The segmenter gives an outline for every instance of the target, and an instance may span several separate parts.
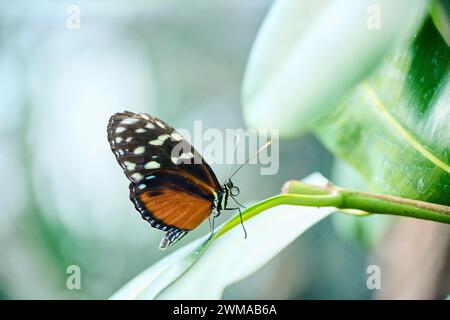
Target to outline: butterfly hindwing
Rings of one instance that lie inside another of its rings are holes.
[[[187,231],[178,229],[177,229],[167,232],[166,234],[163,238],[159,246],[160,250],[163,250],[173,245],[174,244],[188,233]]]
[[[162,249],[173,244],[188,232],[196,227],[206,219],[211,214],[214,196],[207,193],[199,186],[175,172],[161,170],[146,177],[138,185],[130,184],[130,198],[137,210],[141,213],[142,217],[154,227],[168,232],[161,243]]]

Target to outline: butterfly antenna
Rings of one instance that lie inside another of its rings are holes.
[[[234,147],[232,161],[229,166],[228,178],[229,176],[230,178],[232,166],[234,164],[235,160],[236,153],[238,145],[239,145],[240,139],[240,135],[238,135],[236,139],[236,143]]]
[[[230,179],[245,165],[258,154],[270,145],[273,142],[270,140],[265,144],[253,155],[246,160],[243,164],[239,166],[229,178]]]

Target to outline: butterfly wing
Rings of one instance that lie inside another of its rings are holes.
[[[211,214],[214,197],[182,175],[176,172],[160,170],[146,177],[139,185],[130,184],[130,199],[134,204],[136,209],[141,213],[142,217],[154,227],[167,232],[160,245],[160,249],[164,249],[170,246],[180,239],[188,232],[196,227],[204,221]]]
[[[110,119],[108,126],[108,138],[112,150],[128,178],[134,183],[138,183],[142,178],[158,169],[170,169],[186,172],[200,180],[215,189],[220,188],[220,185],[214,173],[210,167],[202,157],[188,141],[186,141],[182,135],[169,125],[157,118],[146,114],[141,114],[125,111],[126,112],[114,114]]]
[[[188,232],[196,227],[210,215],[214,202],[217,197],[216,193],[221,187],[212,169],[190,143],[185,140],[180,133],[158,118],[145,114],[138,114],[126,111],[112,116],[108,125],[108,138],[112,150],[118,162],[131,182],[130,187],[130,198],[144,219],[154,227],[168,232],[160,244],[162,249],[172,245]]]

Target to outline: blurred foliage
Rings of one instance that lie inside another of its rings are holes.
[[[383,2],[376,5],[384,12],[380,19],[379,29],[373,30],[363,24],[367,17],[358,6],[369,7],[369,2],[355,1],[355,9],[349,10],[338,1],[312,4],[301,1],[282,1],[274,4],[259,33],[249,61],[243,89],[243,101],[248,123],[255,126],[273,126],[282,128],[281,134],[291,135],[310,128],[332,152],[350,163],[368,180],[371,189],[379,192],[445,204],[449,203],[450,174],[449,159],[450,148],[448,99],[450,50],[429,16],[422,18],[427,12],[425,2],[418,1],[412,6],[407,1]],[[274,41],[282,33],[284,46],[273,46]],[[339,32],[339,36],[335,37],[321,30],[329,30],[333,24],[332,32]],[[338,16],[332,21],[328,13]],[[325,58],[333,52],[333,60]],[[405,20],[396,19],[401,14]]]
[[[329,149],[353,165],[368,180],[371,189],[383,193],[449,205],[450,201],[448,196],[450,189],[450,169],[448,156],[450,152],[450,109],[448,108],[450,87],[450,50],[434,26],[431,19],[427,19],[411,44],[401,47],[374,73],[348,96],[344,100],[336,110],[317,125],[314,130]]]
[[[397,1],[372,3],[364,1],[354,1],[351,11],[341,2],[278,1],[273,5],[259,32],[251,53],[243,85],[243,105],[247,123],[254,126],[279,126],[284,136],[293,136],[308,130],[314,132],[333,154],[346,161],[347,165],[336,164],[334,175],[339,185],[355,187],[355,183],[379,192],[447,204],[450,185],[449,152],[449,122],[448,94],[449,76],[447,27],[449,23],[448,1],[416,2]],[[359,218],[336,216],[334,222],[341,235],[368,246],[374,246],[388,228],[390,219],[386,217]],[[380,28],[368,28],[365,12],[375,14],[379,8]],[[346,169],[349,164],[359,172],[355,175]],[[361,184],[361,178],[354,176],[362,176],[366,181]],[[273,45],[280,39],[282,45]],[[427,14],[427,6],[433,21]]]
[[[396,51],[400,36],[413,33],[421,22],[423,2],[412,3],[384,1],[386,24],[378,33],[364,29],[368,2],[355,1],[351,11],[342,0],[332,5],[325,2],[277,1],[263,23],[271,1],[204,0],[132,2],[78,1],[81,12],[81,30],[69,30],[66,25],[68,2],[40,1],[18,1],[0,4],[0,117],[5,120],[0,127],[0,141],[3,151],[0,155],[0,255],[0,298],[62,298],[79,299],[108,297],[137,274],[176,249],[163,254],[157,250],[161,234],[142,221],[128,200],[128,183],[115,162],[106,140],[106,125],[110,114],[127,109],[155,114],[177,127],[192,129],[193,120],[202,120],[204,128],[243,128],[245,119],[252,127],[270,124],[287,132],[280,144],[280,170],[276,176],[259,176],[256,166],[248,166],[239,172],[235,182],[241,189],[240,202],[252,202],[277,193],[284,181],[318,171],[331,177],[333,158],[312,135],[292,138],[306,129],[314,127],[317,119],[327,113],[334,125],[315,128],[329,149],[349,161],[360,162],[365,153],[344,153],[343,148],[355,143],[339,144],[331,138],[354,138],[355,131],[345,129],[337,136],[331,131],[340,127],[339,119],[357,117],[369,129],[372,119],[348,108],[346,112],[333,113],[340,97],[373,71],[369,81],[375,92],[389,93],[381,80],[390,69],[412,77],[406,86],[400,80],[392,95],[382,97],[389,102],[403,101],[389,112],[419,139],[422,146],[448,163],[448,140],[435,140],[435,134],[445,133],[446,122],[437,122],[446,94],[447,68],[420,66],[421,58],[448,65],[447,52],[432,23],[424,23],[423,36],[416,39],[415,46]],[[259,270],[224,289],[223,298],[255,298],[369,298],[372,294],[365,286],[365,263],[370,251],[347,245],[337,234],[329,218],[312,228]],[[406,154],[392,152],[399,166],[404,157],[410,159],[415,171],[428,170],[420,185],[420,176],[409,177],[433,199],[443,196],[432,192],[438,183],[446,183],[449,176],[423,162],[413,163],[421,155],[405,144]],[[80,265],[82,274],[82,290],[68,290],[66,269],[70,264]],[[368,104],[357,86],[341,105]],[[388,127],[375,126],[391,143],[403,145]],[[204,225],[180,242],[180,246],[209,231]],[[433,21],[441,21],[439,31],[445,35],[442,12],[443,8],[433,11]],[[220,180],[226,175],[227,166],[212,165]],[[271,86],[269,80],[281,61],[285,63],[276,74],[277,86]],[[242,77],[246,69],[243,88],[244,119],[240,109]],[[377,176],[366,160],[365,177]],[[382,155],[383,147],[375,144],[367,149]],[[262,87],[269,88],[262,98],[255,98]],[[421,87],[421,72],[425,73],[427,86]],[[408,101],[419,101],[414,109],[407,108]],[[256,36],[256,42],[247,68],[247,59]],[[363,235],[368,243],[379,238]],[[433,92],[436,84],[443,90]]]
[[[337,104],[344,95],[376,68],[388,52],[397,46],[399,42],[415,32],[420,25],[426,8],[426,1],[379,1],[375,4],[370,0],[308,1],[295,1],[288,0],[274,2],[256,37],[247,66],[242,89],[242,100],[246,122],[249,126],[280,128],[280,133],[285,136],[295,136],[309,129],[314,129],[317,121],[335,110]],[[370,24],[371,19],[379,20],[379,26]]]
[[[164,256],[158,249],[161,234],[143,222],[128,200],[128,183],[115,162],[106,140],[106,125],[110,114],[127,109],[155,114],[177,127],[191,129],[194,120],[202,120],[205,128],[244,128],[240,107],[240,86],[250,48],[260,24],[269,7],[269,1],[245,2],[228,0],[211,2],[195,0],[188,3],[181,1],[162,2],[78,1],[81,12],[81,30],[68,30],[66,24],[68,2],[40,1],[18,1],[1,4],[0,18],[0,116],[5,120],[0,127],[0,190],[0,241],[0,298],[67,298],[71,299],[106,298],[137,274]],[[297,240],[263,268],[248,278],[234,284],[225,291],[225,298],[250,298],[367,297],[371,294],[364,286],[364,264],[366,253],[347,246],[339,240],[328,219],[310,230],[304,239]],[[240,202],[250,202],[278,193],[283,182],[295,176],[299,178],[317,170],[328,176],[331,171],[332,157],[311,135],[299,138],[282,140],[280,146],[280,170],[276,176],[259,176],[257,166],[248,166],[240,171],[235,181],[241,189]],[[81,266],[82,290],[68,290],[66,268],[72,264]],[[209,231],[207,223],[180,242],[180,246]],[[212,165],[221,180],[226,174],[228,166]],[[355,272],[362,276],[349,290],[346,284],[354,279]],[[350,269],[344,262],[352,261]],[[336,271],[343,277],[334,278]]]
[[[374,31],[362,23],[368,20],[361,9],[371,7],[369,2],[354,2],[354,8],[350,10],[340,2],[319,2],[312,4],[305,1],[280,1],[273,5],[259,32],[249,60],[243,85],[243,103],[247,123],[251,126],[281,128],[281,133],[288,136],[297,134],[310,127],[333,152],[346,160],[366,178],[371,188],[385,193],[445,203],[449,184],[448,159],[440,160],[448,151],[448,118],[444,107],[448,101],[446,91],[449,49],[429,17],[423,20],[426,10],[425,2],[417,2],[412,6],[405,1],[385,2],[375,5],[383,9],[383,26]],[[191,252],[159,269],[161,262],[134,280],[118,293],[118,297],[134,298],[136,287],[148,289],[139,290],[138,298],[185,298],[191,296],[198,298],[220,298],[224,285],[228,284],[223,274],[216,280],[218,288],[210,289],[209,285],[199,287],[196,283],[208,277],[208,269],[220,270],[221,265],[233,264],[226,253],[236,251],[231,243],[205,253],[221,258],[221,264],[214,267],[215,258],[205,256],[197,262],[198,257],[206,250],[206,246],[182,248],[179,252]],[[351,218],[334,219],[337,228],[344,236],[373,247],[382,237],[391,220],[384,217],[368,217],[364,223]],[[349,184],[360,180],[358,174],[350,175],[347,169],[335,167],[335,176]],[[260,252],[255,248],[246,252],[252,261],[259,261]],[[267,236],[271,241],[271,245],[276,246],[280,238]],[[344,69],[346,74],[338,79],[329,75],[342,74]],[[336,102],[344,96],[343,102],[336,108]],[[332,51],[333,59],[323,60]],[[356,58],[348,54],[358,49]],[[168,282],[161,287],[159,277]],[[274,45],[275,40],[281,41],[282,46]],[[334,38],[330,31],[340,35]],[[400,22],[399,14],[406,18]],[[177,270],[187,263],[188,267]],[[431,60],[432,68],[427,67]]]

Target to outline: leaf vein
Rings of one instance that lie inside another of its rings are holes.
[[[438,158],[417,141],[394,117],[387,109],[383,103],[378,97],[367,82],[362,85],[371,103],[380,111],[382,115],[402,137],[415,149],[426,158],[438,167],[445,171],[445,172],[450,173],[450,166]]]

